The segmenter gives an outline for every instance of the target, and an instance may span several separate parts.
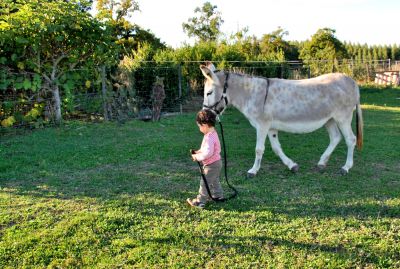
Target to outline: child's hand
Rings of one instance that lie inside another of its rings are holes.
[[[196,157],[195,156],[196,152],[197,154],[196,150],[191,149],[190,152],[191,152],[191,156],[193,161],[197,161]]]

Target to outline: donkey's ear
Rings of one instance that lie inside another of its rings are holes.
[[[208,67],[204,65],[200,65],[200,68],[204,76],[208,79],[213,80],[213,71],[208,68]]]
[[[206,61],[206,65],[211,71],[215,72],[216,68],[215,67],[211,61]]]

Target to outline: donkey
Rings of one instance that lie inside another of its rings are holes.
[[[216,70],[213,64],[209,62],[206,66],[201,64],[200,69],[205,78],[203,108],[211,109],[218,114],[222,113],[229,104],[237,108],[249,121],[256,130],[257,136],[254,165],[247,173],[247,177],[253,177],[257,174],[265,148],[265,141],[267,134],[273,150],[290,170],[294,172],[298,172],[299,166],[284,154],[278,138],[278,130],[293,133],[308,133],[325,126],[328,132],[330,140],[329,145],[320,158],[317,167],[321,170],[325,168],[331,154],[340,141],[342,133],[347,145],[347,157],[346,162],[340,171],[344,176],[353,165],[353,153],[356,142],[358,149],[362,149],[363,131],[363,124],[359,90],[358,86],[354,80],[344,74],[336,73],[326,74],[315,78],[300,80],[290,80],[259,77]],[[351,124],[354,108],[356,111],[357,139],[352,130]]]

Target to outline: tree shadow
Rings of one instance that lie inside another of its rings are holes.
[[[366,253],[364,248],[351,248],[341,243],[334,245],[324,244],[315,239],[313,243],[305,242],[298,242],[291,240],[260,235],[258,236],[238,236],[238,237],[222,235],[204,237],[195,235],[185,242],[185,248],[195,252],[205,253],[210,252],[208,261],[213,261],[213,249],[222,249],[229,253],[239,253],[242,255],[250,255],[258,257],[268,255],[274,256],[277,250],[282,248],[291,251],[296,252],[300,251],[305,252],[306,256],[311,253],[325,253],[329,255],[333,255],[342,260],[355,260],[362,264],[378,264],[380,260],[384,260],[386,253],[380,252],[370,252]],[[182,243],[179,234],[175,236],[163,237],[157,237],[145,240],[159,245],[174,246],[178,246]],[[192,245],[192,242],[196,242],[196,245]],[[202,245],[197,243],[202,241]]]
[[[206,206],[208,210],[223,210],[236,212],[259,211],[267,211],[277,214],[283,214],[294,217],[302,217],[309,216],[325,218],[336,217],[351,217],[362,219],[371,217],[376,218],[400,218],[400,207],[395,203],[389,203],[393,199],[398,198],[390,185],[386,181],[384,186],[363,179],[355,180],[336,175],[332,177],[329,173],[323,175],[315,171],[309,171],[300,176],[287,171],[280,171],[285,168],[280,165],[269,166],[253,179],[245,179],[240,175],[241,165],[236,166],[236,170],[232,171],[230,181],[238,190],[239,194],[236,198],[223,203],[211,203]],[[81,171],[73,170],[45,177],[16,180],[1,180],[2,192],[10,194],[10,200],[14,196],[26,195],[41,198],[52,198],[62,200],[73,199],[77,200],[94,199],[102,203],[121,200],[139,199],[148,207],[168,208],[169,202],[180,203],[185,206],[185,200],[195,196],[201,179],[197,168],[190,161],[185,162],[171,162],[167,164],[154,164],[145,162],[135,165],[128,164],[112,165],[86,169]],[[223,187],[227,197],[231,192],[223,180]],[[398,184],[399,180],[393,180],[392,184]],[[379,192],[375,189],[380,186]],[[359,188],[362,183],[364,188]]]
[[[363,153],[355,155],[355,165],[348,176],[343,177],[338,175],[336,170],[344,163],[345,149],[344,143],[338,147],[332,156],[326,172],[322,174],[312,169],[327,144],[327,135],[324,130],[308,135],[281,135],[280,139],[286,153],[300,163],[300,173],[292,174],[271,151],[267,142],[262,168],[255,179],[244,179],[245,173],[254,159],[255,131],[237,111],[229,111],[225,131],[228,150],[228,170],[230,181],[239,191],[238,197],[225,203],[211,204],[210,209],[222,209],[240,212],[253,211],[269,211],[292,216],[343,217],[355,217],[359,218],[378,217],[399,218],[399,204],[386,202],[397,198],[400,191],[399,177],[400,167],[395,158],[386,156],[398,153],[400,146],[397,142],[385,151],[378,151],[367,143]],[[92,198],[104,203],[130,197],[146,196],[148,200],[153,196],[159,199],[185,204],[185,199],[197,195],[200,177],[196,165],[190,161],[186,150],[182,149],[177,156],[171,156],[171,146],[157,147],[156,143],[167,143],[171,140],[183,139],[175,133],[164,137],[140,141],[132,145],[140,148],[149,147],[142,153],[149,156],[122,157],[120,162],[107,163],[103,161],[88,167],[79,167],[80,152],[93,158],[103,158],[103,152],[91,151],[97,148],[89,144],[83,153],[80,148],[71,148],[70,156],[78,156],[78,161],[73,161],[74,167],[68,168],[62,157],[58,161],[47,160],[45,154],[38,164],[27,163],[29,173],[20,178],[0,179],[1,191],[13,195],[28,195],[36,197],[63,199],[81,199]],[[382,120],[371,126],[366,124],[366,140],[379,141],[383,131],[389,134],[393,128],[388,122]],[[77,131],[70,129],[68,139],[61,135],[61,143],[83,146],[75,141],[80,139],[80,132],[90,133],[90,128],[81,129]],[[114,138],[124,137],[125,133],[132,130],[128,128],[109,133],[100,141],[106,144],[114,142]],[[121,156],[127,153],[125,144],[115,146],[115,156]],[[166,127],[152,125],[148,126],[152,132],[160,132]],[[184,142],[185,145],[197,144],[201,135]],[[41,171],[40,162],[49,164],[48,171]],[[181,122],[177,121],[168,128],[180,129]],[[61,130],[55,130],[53,135],[60,135]],[[388,119],[395,118],[397,114],[390,115]],[[373,161],[379,163],[371,163],[370,155],[374,157]],[[224,185],[225,192],[229,194],[229,189]],[[20,152],[18,158],[28,153]],[[382,116],[382,114],[374,112],[374,115]],[[11,153],[6,156],[15,158]],[[8,148],[13,143],[8,141]],[[68,148],[62,145],[58,148]],[[179,152],[174,148],[173,153]]]

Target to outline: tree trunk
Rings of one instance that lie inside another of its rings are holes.
[[[110,119],[108,111],[107,97],[107,93],[106,76],[106,70],[104,64],[101,68],[102,87],[103,105],[103,109],[104,119],[105,121],[109,121]]]
[[[56,84],[58,83],[53,83],[52,86],[53,101],[54,107],[54,118],[55,122],[57,125],[61,124],[62,120],[61,109],[61,102],[59,88],[60,87]]]
[[[57,82],[58,76],[57,78],[58,65],[61,60],[67,56],[63,54],[59,57],[58,58],[53,60],[53,65],[51,74],[49,80],[51,86],[51,90],[53,94],[54,114],[54,118],[56,125],[60,125],[62,121],[61,108],[61,102],[60,95],[59,86]],[[59,76],[62,74],[58,74]]]

